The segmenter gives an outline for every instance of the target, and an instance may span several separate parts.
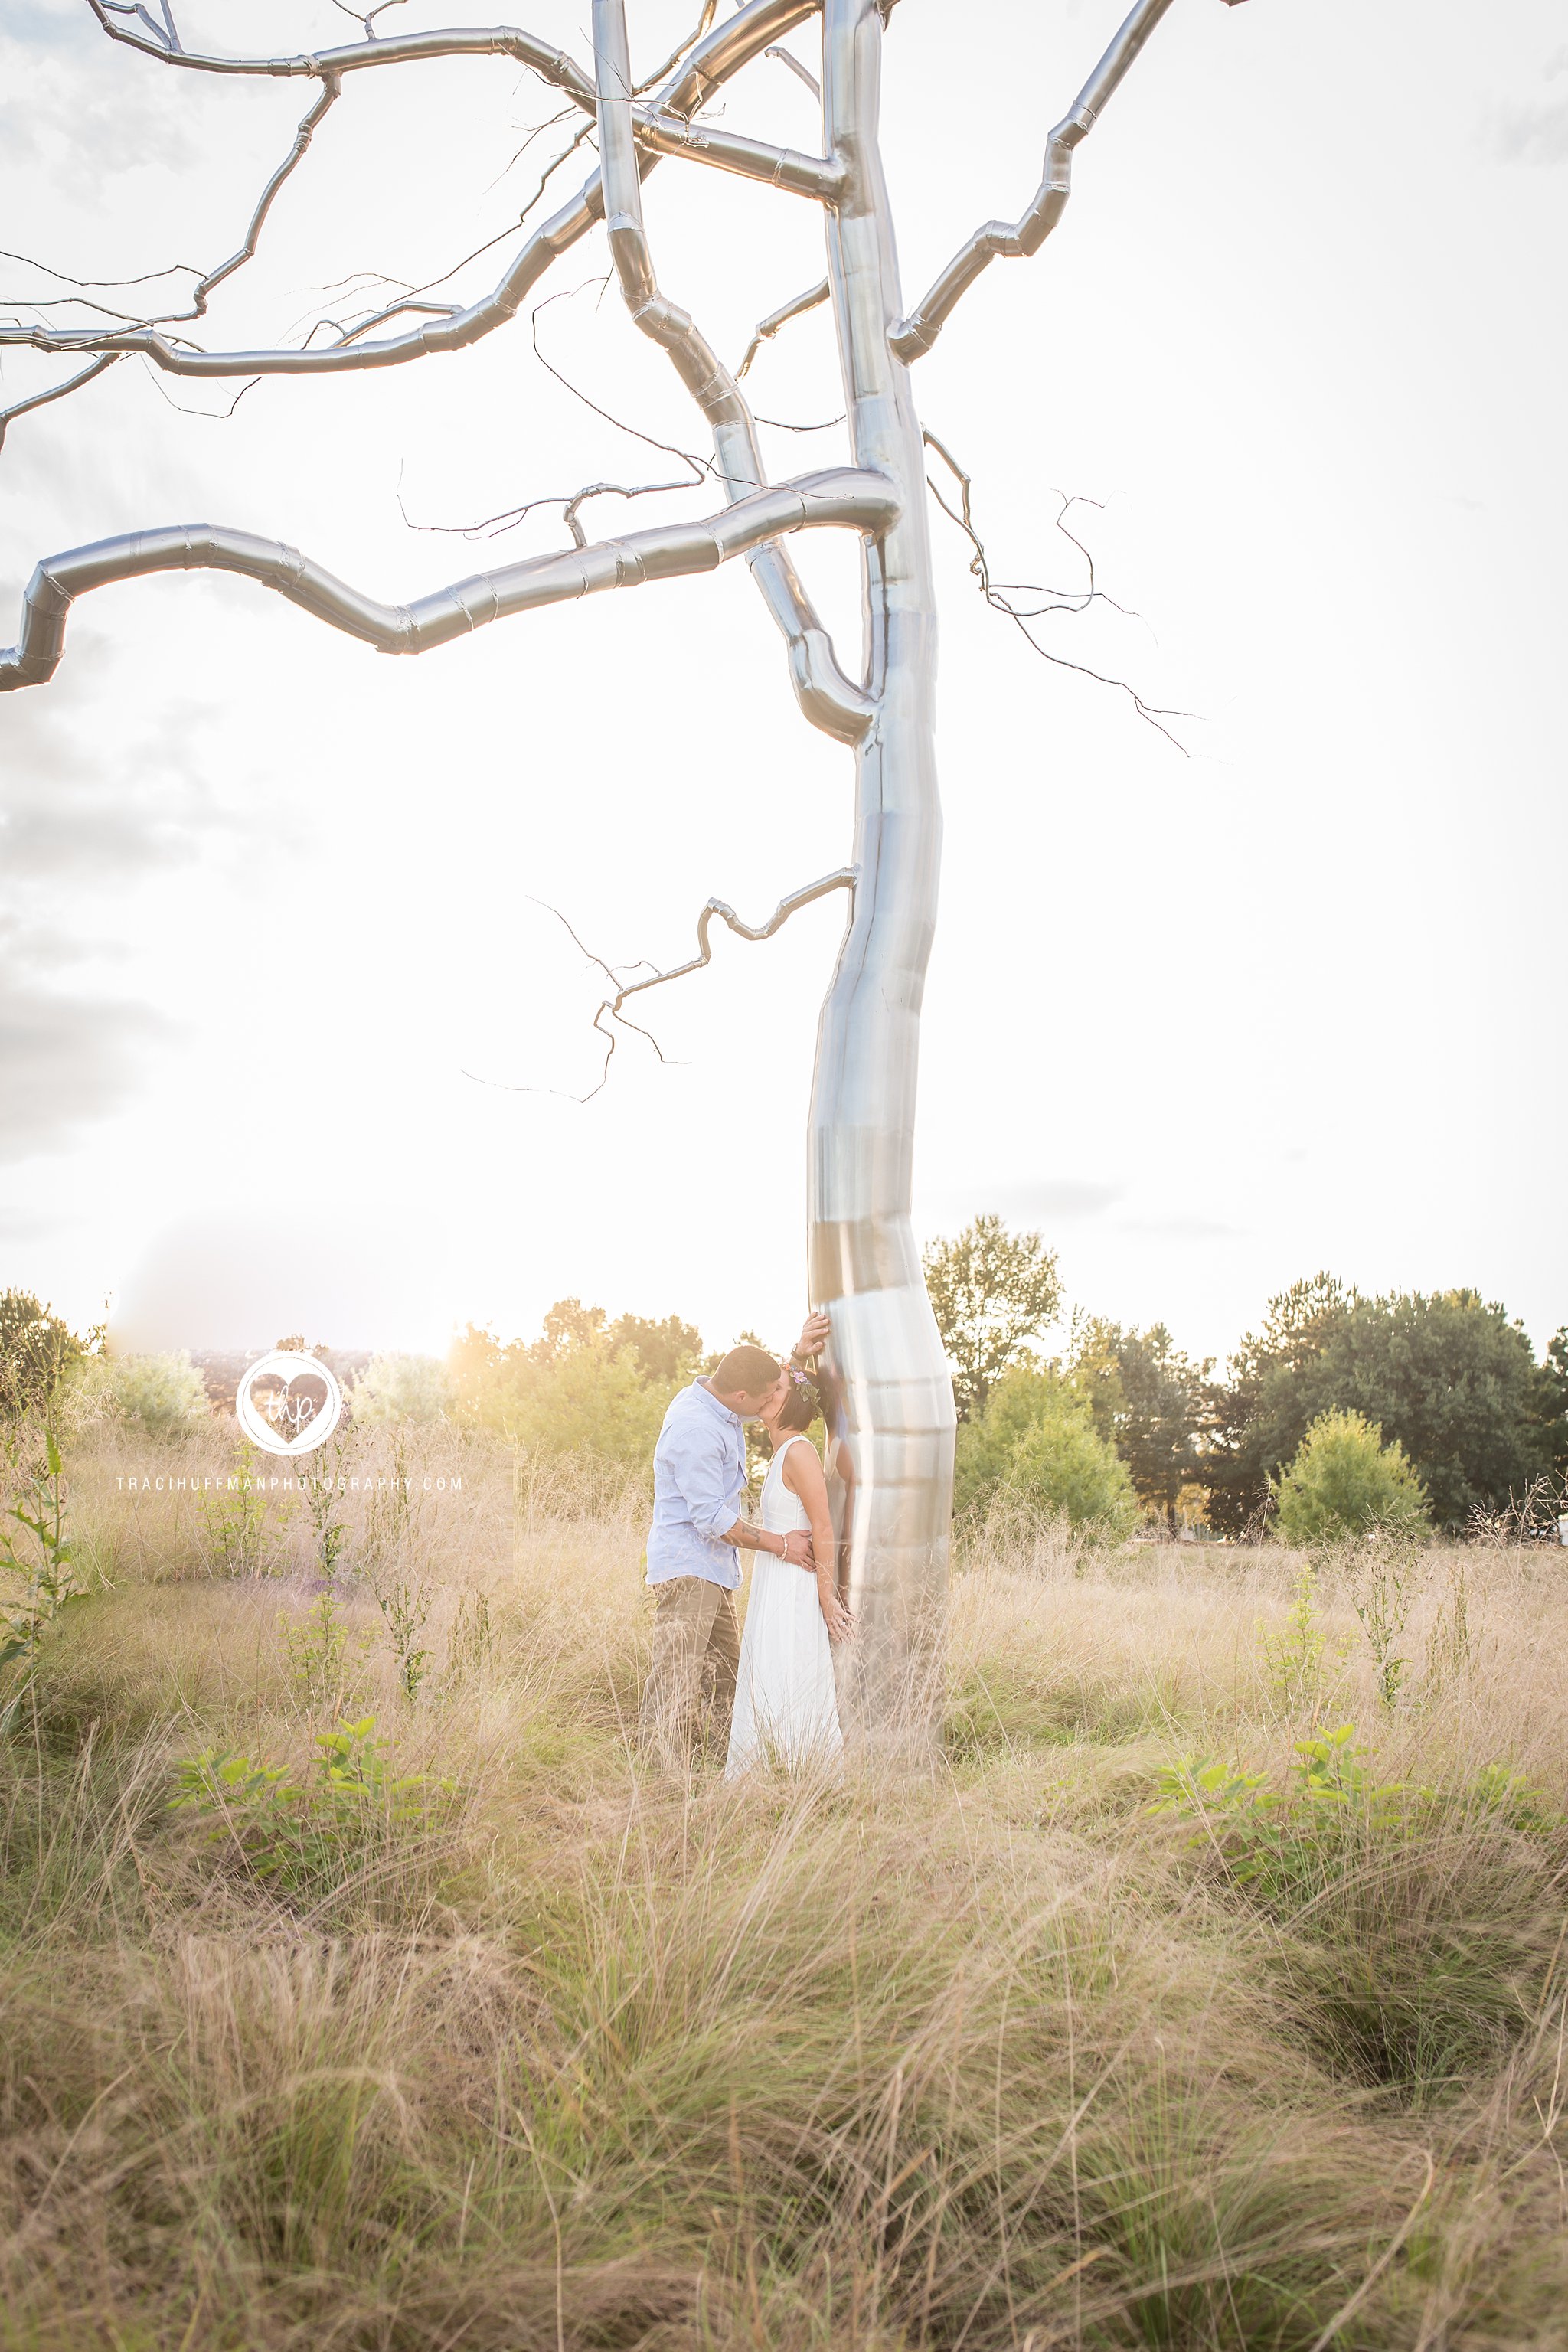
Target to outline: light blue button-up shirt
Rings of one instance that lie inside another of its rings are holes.
[[[746,1479],[744,1423],[699,1379],[670,1402],[656,1448],[653,1522],[647,1546],[647,1582],[651,1585],[681,1576],[698,1576],[731,1591],[739,1588],[741,1574],[738,1549],[719,1539],[741,1517],[741,1498]]]

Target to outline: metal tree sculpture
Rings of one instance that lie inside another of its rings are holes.
[[[184,48],[167,0],[88,0],[105,33],[170,68],[302,79],[319,86],[289,153],[263,190],[240,251],[198,282],[189,311],[108,329],[0,325],[0,341],[85,362],[58,383],[0,412],[0,425],[68,394],[132,352],[174,377],[321,375],[393,366],[463,348],[510,323],[552,265],[604,219],[615,274],[632,320],[664,351],[709,424],[725,507],[716,515],[587,543],[570,503],[571,548],[469,577],[402,607],[376,603],[291,548],[229,529],[176,525],[103,540],[44,560],[28,585],[19,642],[0,655],[0,688],[45,683],[59,663],[69,605],[83,592],[158,571],[210,568],[245,574],[380,651],[411,655],[543,604],[700,572],[743,554],[784,642],[795,696],[807,720],[854,751],[857,788],[852,865],[783,900],[771,923],[752,931],[716,901],[704,915],[698,961],[706,961],[709,914],[757,939],[829,888],[848,887],[853,907],[821,1017],[809,1120],[809,1279],[812,1300],[830,1312],[838,1443],[833,1469],[850,1597],[858,1620],[857,1713],[868,1727],[904,1720],[910,1683],[946,1586],[953,1437],[953,1397],[910,1223],[919,1017],[936,910],[941,826],[934,753],[935,601],[927,532],[922,434],[910,373],[992,258],[1036,254],[1068,204],[1072,156],[1173,0],[1139,0],[1047,145],[1041,185],[1016,223],[988,222],[967,240],[913,310],[904,312],[878,137],[881,47],[893,0],[752,0],[713,29],[714,0],[656,97],[640,104],[632,86],[624,0],[593,0],[594,71],[518,29],[452,29],[377,37],[309,55],[228,59]],[[271,204],[351,74],[419,59],[506,55],[562,92],[596,131],[600,163],[574,199],[530,237],[489,297],[464,308],[407,298],[321,347],[208,352],[176,331],[254,252]],[[760,325],[759,339],[822,300],[833,307],[855,463],[767,487],[747,397],[687,314],[660,290],[644,221],[640,182],[666,156],[740,174],[818,204],[825,218],[826,279]],[[823,153],[782,150],[697,120],[716,91],[784,34],[821,16]],[[821,527],[856,531],[861,541],[865,646],[851,676],[825,631],[786,549],[789,533]]]

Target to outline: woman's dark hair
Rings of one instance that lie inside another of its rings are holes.
[[[789,1370],[790,1387],[777,1418],[777,1426],[785,1433],[805,1433],[821,1411],[816,1386],[813,1381],[792,1366]]]

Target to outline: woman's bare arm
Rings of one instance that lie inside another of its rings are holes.
[[[852,1630],[852,1617],[838,1597],[837,1583],[837,1549],[823,1466],[814,1446],[808,1443],[789,1446],[784,1457],[782,1475],[784,1483],[800,1500],[810,1522],[819,1602],[831,1639],[845,1640]]]

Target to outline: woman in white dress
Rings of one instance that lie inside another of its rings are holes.
[[[752,1764],[771,1758],[794,1769],[837,1769],[843,1754],[831,1644],[850,1635],[853,1622],[837,1591],[837,1553],[822,1461],[805,1434],[819,1407],[811,1380],[790,1365],[760,1415],[774,1447],[760,1500],[762,1524],[773,1531],[810,1530],[816,1575],[774,1554],[755,1554],[741,1651],[726,1777],[734,1778]]]

